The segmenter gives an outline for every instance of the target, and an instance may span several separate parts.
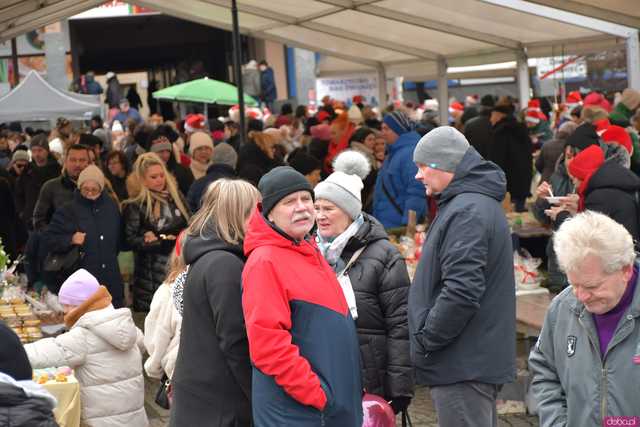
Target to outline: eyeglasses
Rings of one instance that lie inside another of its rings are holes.
[[[84,195],[97,195],[101,193],[101,190],[98,188],[87,188],[83,187],[82,189],[81,187],[81,193]]]

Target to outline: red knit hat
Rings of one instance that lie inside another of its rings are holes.
[[[630,136],[628,132],[622,127],[615,125],[610,125],[602,135],[602,139],[607,143],[615,143],[623,146],[631,155],[633,150],[632,141]]]
[[[592,145],[587,148],[576,155],[569,164],[569,173],[574,177],[584,182],[605,162],[604,154],[601,148],[596,145]]]
[[[591,105],[600,107],[604,109],[608,112],[612,111],[611,110],[611,105],[601,93],[596,92],[592,92],[584,98],[583,104],[585,107]]]

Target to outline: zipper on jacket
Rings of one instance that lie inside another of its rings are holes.
[[[324,427],[326,425],[325,420],[325,416],[324,411],[321,411],[321,426]]]
[[[602,394],[600,411],[601,409],[601,417],[603,420],[606,416],[607,400],[608,387],[607,386],[607,377],[606,368],[604,364],[603,365],[601,378],[602,384],[601,383],[602,391],[601,389]]]

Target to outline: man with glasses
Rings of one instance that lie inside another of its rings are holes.
[[[538,404],[538,411],[541,427],[556,426],[637,425],[640,420],[640,327],[640,288],[638,284],[638,266],[633,239],[625,227],[603,214],[587,211],[564,222],[554,235],[554,247],[560,267],[566,273],[570,285],[553,300],[548,310],[538,342],[529,359],[529,365],[533,375],[531,388]]]

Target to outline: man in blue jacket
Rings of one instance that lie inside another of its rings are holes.
[[[277,91],[275,81],[274,71],[269,65],[266,60],[262,60],[259,64],[259,67],[261,79],[261,101],[265,103],[266,107],[271,111],[273,111],[273,103],[277,98]]]
[[[483,159],[458,130],[448,126],[434,129],[420,140],[414,152],[414,160],[420,170],[416,176],[426,188],[426,193],[437,201],[438,213],[430,226],[409,296],[408,314],[412,357],[416,370],[416,383],[429,386],[440,426],[497,426],[496,399],[500,386],[515,380],[515,291],[512,244],[508,225],[501,204],[506,192],[505,173],[496,165]]]
[[[399,227],[408,224],[408,210],[415,210],[419,220],[425,216],[427,209],[427,202],[423,185],[414,179],[417,172],[417,167],[412,161],[413,152],[420,138],[420,134],[415,131],[416,124],[402,111],[395,111],[383,117],[382,132],[386,141],[387,149],[386,157],[377,177],[374,194],[373,216],[381,222],[385,228]]]

